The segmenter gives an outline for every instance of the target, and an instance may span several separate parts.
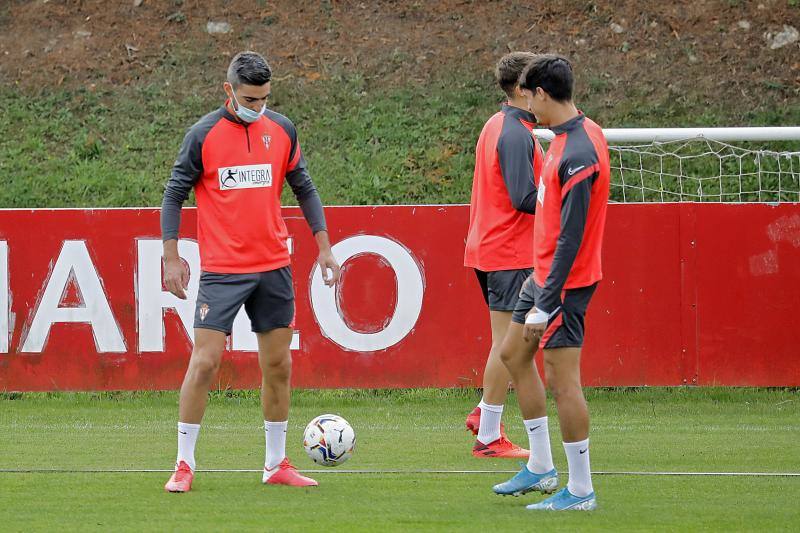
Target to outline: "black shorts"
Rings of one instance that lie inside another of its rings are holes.
[[[475,272],[482,291],[483,296],[488,306],[491,311],[513,311],[521,288],[526,279],[530,277],[533,271],[532,269],[526,269],[495,271],[487,272],[475,269]]]
[[[585,333],[584,320],[588,305],[597,287],[597,283],[590,286],[565,290],[563,294],[563,303],[556,313],[550,318],[545,332],[540,342],[540,347],[549,349],[553,348],[582,347]],[[542,289],[530,278],[523,286],[520,292],[518,301],[512,316],[512,321],[519,324],[524,324],[527,313],[535,306],[535,302]]]
[[[243,304],[251,322],[252,330],[258,333],[291,326],[294,319],[294,293],[291,268],[287,267],[266,272],[247,274],[234,274],[201,272],[195,315],[194,327],[215,330],[230,334],[237,314]]]

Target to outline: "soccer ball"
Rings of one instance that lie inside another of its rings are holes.
[[[307,454],[315,463],[325,466],[336,466],[344,462],[351,457],[355,446],[355,434],[353,429],[345,419],[339,416],[331,414],[323,414],[313,419],[307,426],[304,433],[303,445]]]

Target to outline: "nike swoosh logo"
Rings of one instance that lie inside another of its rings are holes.
[[[180,435],[181,434],[184,434],[185,435],[189,433],[185,432],[179,430]]]
[[[574,175],[577,172],[585,167],[585,165],[583,165],[572,169],[574,168],[568,168],[567,173],[570,176]]]
[[[541,425],[539,425],[529,429],[530,432],[532,432],[541,427]]]
[[[583,454],[587,452],[588,451],[588,447],[587,449],[579,450],[579,454]]]

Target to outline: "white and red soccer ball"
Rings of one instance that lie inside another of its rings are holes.
[[[346,420],[338,415],[324,414],[313,419],[307,426],[304,433],[303,444],[305,451],[314,462],[323,466],[336,466],[345,462],[351,457],[354,450],[356,440],[354,430]]]

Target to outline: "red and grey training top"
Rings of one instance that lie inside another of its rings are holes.
[[[185,137],[164,193],[161,217],[162,239],[177,239],[180,222],[180,210],[191,189],[195,188],[198,211],[198,236],[202,269],[209,272],[224,273],[254,273],[278,269],[291,264],[287,244],[288,232],[281,214],[280,199],[284,181],[289,183],[314,234],[326,229],[323,207],[316,189],[308,173],[298,140],[295,127],[287,117],[267,109],[258,120],[249,124],[239,121],[224,106],[204,117],[190,128]]]
[[[601,252],[609,193],[610,171],[608,147],[601,127],[581,114],[573,119],[552,129],[556,135],[547,152],[537,195],[537,220],[534,232],[534,280],[543,290],[535,305],[544,312],[552,312],[561,306],[562,290],[589,286],[602,279]]]
[[[476,145],[476,157],[470,209],[470,223],[466,243],[464,265],[484,271],[495,271],[531,268],[533,264],[533,243],[531,237],[533,231],[536,200],[535,180],[540,175],[543,158],[542,149],[532,133],[536,118],[531,113],[510,105],[503,105],[501,109],[486,122]]]

